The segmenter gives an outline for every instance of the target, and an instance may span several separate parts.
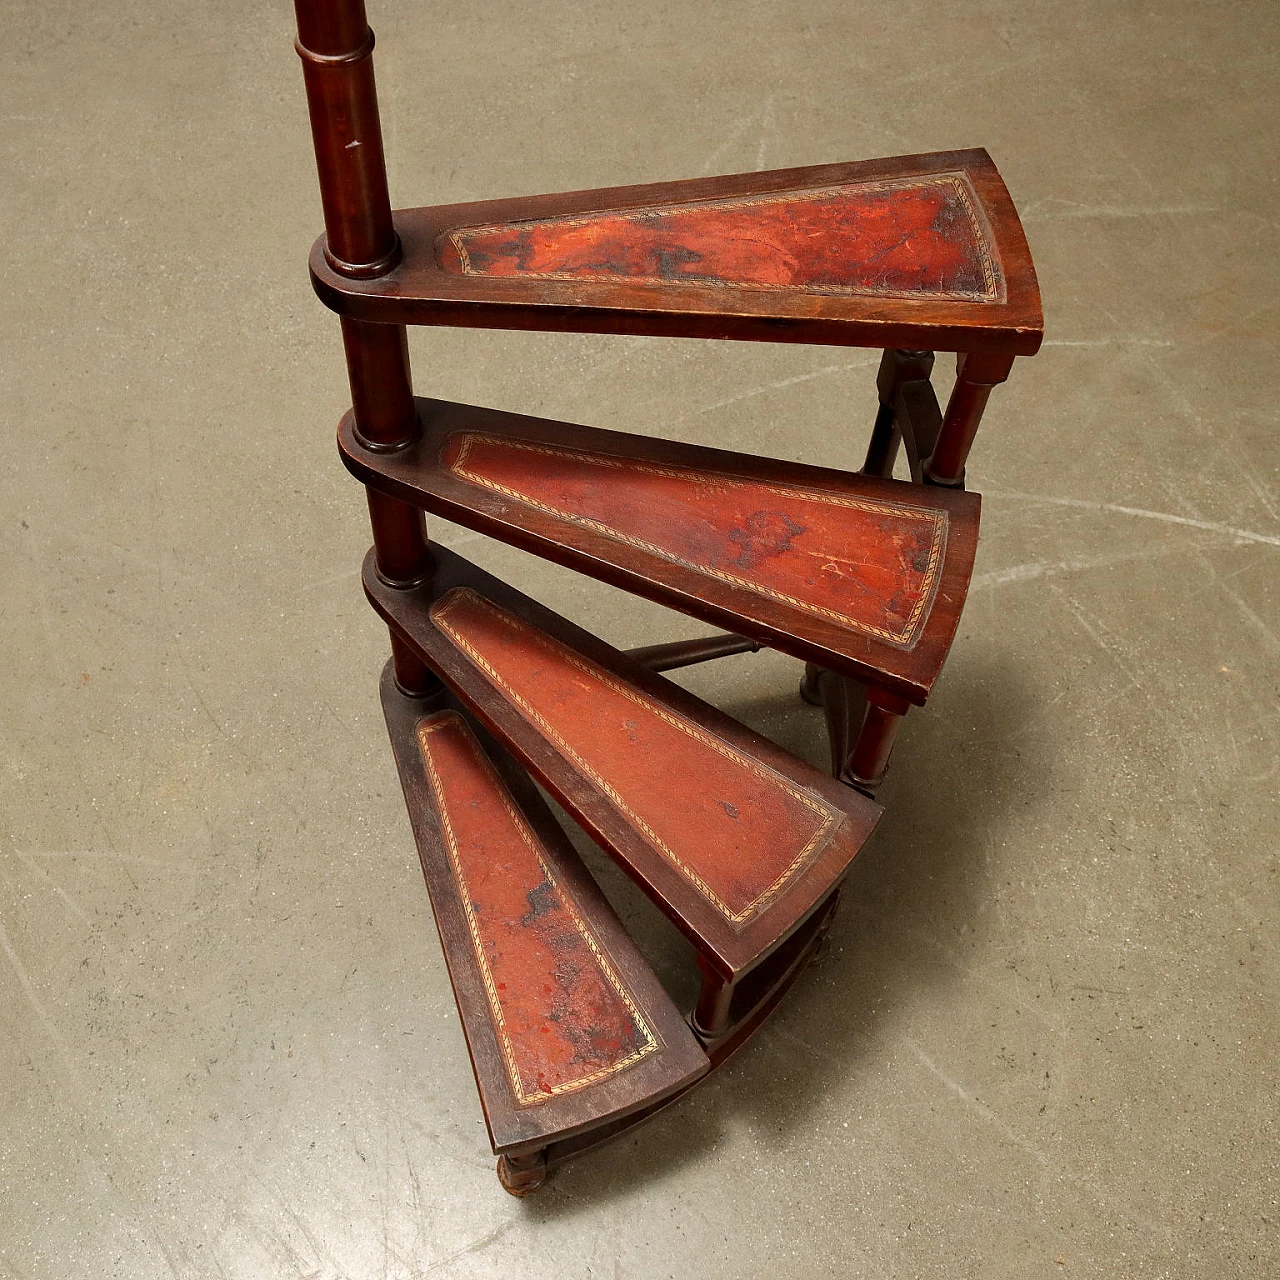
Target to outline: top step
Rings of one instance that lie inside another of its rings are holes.
[[[388,323],[692,337],[857,346],[1035,353],[1043,327],[1038,285],[1021,224],[1004,183],[985,150],[976,149],[890,159],[404,210],[393,215],[404,255],[392,271],[371,279],[352,279],[333,270],[320,239],[311,252],[312,283],[327,306],[352,318]]]

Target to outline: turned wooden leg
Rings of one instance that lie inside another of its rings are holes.
[[[866,694],[866,709],[861,728],[841,779],[871,796],[884,779],[895,739],[909,704],[900,696],[879,688],[869,688]]]
[[[540,1188],[548,1177],[545,1149],[526,1154],[499,1157],[497,1164],[497,1175],[502,1186],[511,1195],[521,1197],[528,1195]]]
[[[924,469],[925,482],[937,485],[963,488],[965,464],[977,432],[986,403],[993,387],[1006,380],[1012,367],[1013,357],[1005,354],[968,353],[958,357],[958,375],[943,418],[940,434]]]
[[[824,699],[822,689],[822,678],[824,674],[824,669],[813,663],[806,662],[799,690],[802,700],[810,705],[820,707],[824,705]]]
[[[901,388],[908,382],[929,380],[934,360],[933,352],[887,349],[883,353],[877,379],[880,404],[861,474],[891,478],[902,437],[901,425],[896,419],[895,405]]]
[[[831,755],[831,773],[841,779],[865,718],[865,687],[857,681],[822,668],[815,664],[807,663],[799,691],[803,700],[824,710]]]
[[[892,476],[901,440],[900,434],[895,425],[893,405],[881,403],[876,417],[864,464],[861,469],[862,474],[886,477]]]
[[[715,1039],[725,1034],[731,1025],[731,1007],[735,984],[716,973],[707,963],[702,956],[698,956],[697,961],[702,981],[692,1019],[694,1030],[706,1040]]]

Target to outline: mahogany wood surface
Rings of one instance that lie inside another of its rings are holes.
[[[390,323],[610,333],[1033,354],[1041,340],[1043,324],[1035,273],[1016,210],[989,155],[973,150],[404,210],[393,215],[404,256],[377,278],[356,279],[337,270],[318,241],[311,258],[313,284],[324,303],[347,317]]]
[[[396,688],[390,666],[382,679],[382,701],[421,860],[495,1152],[525,1153],[626,1116],[688,1087],[708,1069],[708,1058],[625,932],[526,774],[497,751],[494,764],[458,711],[406,697]]]
[[[1014,357],[1007,353],[963,353],[959,358],[958,372],[935,444],[923,469],[925,483],[963,488],[966,461],[978,429],[989,396],[994,387],[1008,378]]]
[[[365,592],[384,619],[435,670],[473,715],[504,744],[678,926],[721,975],[734,980],[766,958],[838,885],[879,819],[880,808],[610,646],[443,548],[435,547],[436,570],[429,584],[411,591],[391,589],[378,579],[371,559],[366,561]]]
[[[825,704],[836,776],[869,794],[883,775],[902,713],[926,699],[953,640],[972,568],[981,503],[963,490],[966,462],[990,392],[1043,337],[1038,283],[1017,213],[990,157],[981,149],[391,212],[364,0],[294,0],[326,229],[309,260],[316,293],[339,314],[354,406],[338,429],[344,463],[365,484],[375,545],[365,563],[365,592],[391,628],[393,660],[383,675],[382,701],[504,1188],[520,1196],[537,1188],[554,1165],[632,1128],[675,1100],[746,1040],[821,946],[850,863],[874,827],[881,809],[654,673],[767,644],[807,660],[804,695]],[[406,323],[884,347],[879,410],[863,476],[412,397]],[[424,509],[732,631],[728,633],[623,654],[426,539]],[[703,1045],[682,1021],[576,856],[525,766],[697,945],[704,984],[693,1019]],[[959,374],[944,414],[928,380],[934,349],[958,352]],[[903,444],[915,486],[888,479]]]
[[[758,642],[732,634],[718,635],[638,647],[626,651],[630,657],[655,672],[671,670],[726,656],[749,652],[757,652],[762,647]]]
[[[352,473],[374,489],[798,657],[892,688],[915,703],[924,703],[953,640],[971,572],[980,508],[978,496],[438,401],[419,400],[423,437],[392,453],[363,448],[349,418],[339,426],[339,450]]]
[[[363,0],[295,0],[298,36],[294,46],[302,62],[326,230],[322,252],[328,266],[340,277],[376,275],[399,257],[400,247],[392,223],[372,62],[373,34],[367,24]],[[365,440],[388,445],[414,437],[418,428],[413,403],[406,334],[402,325],[372,325],[344,317],[342,333],[356,422]],[[421,516],[411,508],[370,491],[369,509],[380,566],[387,576],[404,581],[417,578],[426,562],[426,535]],[[400,687],[419,694],[433,692],[434,680],[423,664],[393,638],[392,647]]]

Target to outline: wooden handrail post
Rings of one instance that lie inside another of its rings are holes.
[[[296,49],[302,61],[325,221],[325,259],[333,270],[352,279],[383,275],[398,263],[401,250],[392,221],[372,61],[374,36],[367,22],[363,0],[295,0],[298,31]],[[406,331],[403,326],[342,319],[342,327],[356,430],[362,441],[375,449],[394,449],[410,443],[420,431],[413,400]],[[421,580],[430,570],[430,553],[420,510],[369,490],[368,497],[379,575],[391,585],[405,587]],[[406,693],[420,697],[438,690],[440,684],[418,657],[393,636],[392,645],[398,686]]]

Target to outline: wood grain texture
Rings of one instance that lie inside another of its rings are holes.
[[[473,715],[507,747],[692,940],[716,971],[733,979],[763,961],[838,885],[879,818],[879,807],[445,549],[436,547],[436,572],[429,585],[410,591],[389,589],[366,562],[365,591],[384,619],[435,670]]]
[[[987,152],[974,150],[398,211],[393,218],[403,249],[403,260],[375,280],[346,279],[325,261],[322,245],[312,255],[313,282],[323,302],[345,315],[382,322],[675,336],[1029,354],[1038,349],[1043,323],[1034,269],[1014,206]]]
[[[385,455],[362,447],[348,421],[340,429],[340,450],[353,474],[380,491],[799,657],[890,687],[918,704],[925,700],[947,654],[965,597],[976,542],[980,500],[977,496],[425,399],[418,402],[424,437],[403,450]]]
[[[383,704],[428,887],[495,1152],[528,1152],[644,1110],[688,1087],[709,1065],[689,1029],[637,952],[523,771],[490,744],[487,751],[456,709],[427,708],[396,690],[390,667],[383,678]]]

